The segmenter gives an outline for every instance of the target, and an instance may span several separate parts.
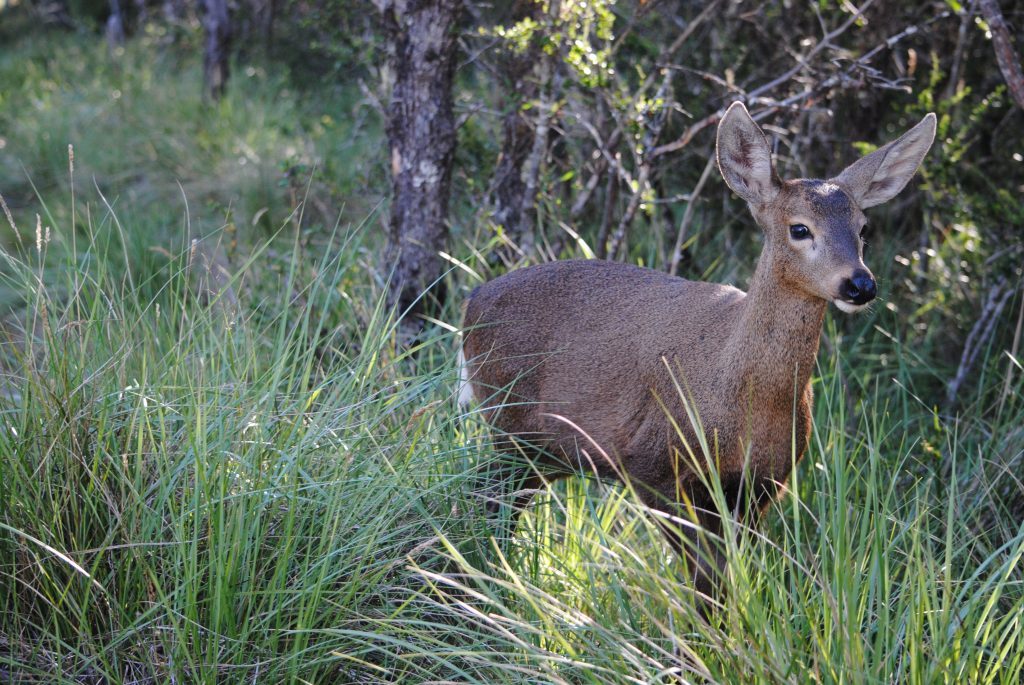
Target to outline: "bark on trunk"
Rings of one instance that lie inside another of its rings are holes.
[[[265,47],[268,51],[273,41],[273,32],[276,15],[277,4],[275,0],[264,0],[259,10],[258,16],[259,30]]]
[[[134,16],[132,21],[133,27],[133,31],[144,31],[146,25],[149,19],[147,3],[146,0],[133,0]]]
[[[1014,48],[1013,40],[999,6],[997,0],[981,0],[980,7],[983,15],[991,30],[993,47],[997,57],[998,64],[1014,100],[1020,108],[1024,110],[1024,74],[1021,67],[1020,60]]]
[[[161,11],[165,22],[173,26],[180,24],[185,15],[184,0],[164,0],[161,4]]]
[[[456,21],[461,8],[461,0],[382,0],[377,3],[382,12],[389,45],[394,84],[387,112],[386,128],[389,141],[393,194],[388,235],[387,267],[393,270],[388,303],[407,315],[406,330],[421,328],[422,320],[416,317],[428,308],[429,299],[444,301],[443,285],[436,282],[443,272],[443,262],[437,253],[447,245],[447,218],[456,136],[456,128],[452,105],[452,84],[456,60]]]
[[[226,0],[200,0],[203,13],[203,24],[205,33],[204,50],[204,84],[206,95],[213,101],[219,100],[224,93],[229,75],[229,56],[231,36],[230,19]]]
[[[124,45],[126,38],[125,20],[121,5],[120,0],[111,0],[110,4],[111,8],[111,13],[106,23],[105,32],[108,44],[108,48],[112,51],[115,49]]]
[[[519,54],[510,46],[502,52],[496,61],[496,72],[504,76],[504,105],[506,112],[502,122],[502,145],[490,189],[491,219],[495,225],[500,225],[512,242],[519,244],[525,235],[532,231],[532,217],[528,211],[533,199],[524,197],[527,185],[523,176],[523,168],[534,147],[535,135],[535,123],[523,108],[523,104],[536,100],[539,92],[536,66],[543,57],[530,46]],[[528,18],[539,20],[543,15],[543,5],[533,0],[517,0],[512,9],[510,23],[517,23]]]

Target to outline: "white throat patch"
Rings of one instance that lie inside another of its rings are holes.
[[[856,313],[866,308],[868,305],[867,303],[859,305],[843,301],[844,300],[834,299],[833,303],[842,311],[849,314]]]

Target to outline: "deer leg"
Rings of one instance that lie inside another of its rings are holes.
[[[682,504],[672,504],[678,497],[673,491],[671,500],[659,492],[640,493],[641,500],[651,508],[674,513],[681,521],[659,521],[659,526],[676,553],[687,559],[688,579],[692,584],[698,599],[697,604],[702,616],[706,618],[713,612],[715,605],[721,594],[722,576],[726,561],[719,542],[722,528],[719,516],[713,509],[713,504],[703,498],[691,497],[692,509]]]
[[[699,529],[687,527],[684,532],[688,538],[685,551],[688,559],[690,577],[700,600],[699,607],[703,616],[708,617],[721,597],[723,574],[726,561],[719,538],[722,528],[718,514],[704,510],[697,513]]]
[[[500,455],[479,466],[480,477],[483,482],[478,491],[484,499],[488,517],[499,538],[510,538],[515,531],[518,519],[544,481],[533,460],[527,458],[520,444],[513,448],[503,448]]]

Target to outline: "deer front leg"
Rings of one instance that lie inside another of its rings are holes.
[[[640,494],[642,500],[648,507],[673,514],[677,520],[669,521],[658,518],[659,526],[672,547],[680,557],[686,559],[687,576],[695,592],[698,610],[705,619],[712,613],[721,595],[723,574],[726,561],[720,540],[722,528],[720,517],[708,497],[690,497],[690,506],[677,502],[677,493],[673,492],[671,501],[655,490]]]
[[[537,490],[544,484],[544,478],[538,470],[536,461],[524,453],[522,444],[500,446],[498,455],[480,464],[477,469],[478,483],[475,490],[483,499],[490,526],[500,540],[510,539],[514,533],[521,513],[529,504]]]

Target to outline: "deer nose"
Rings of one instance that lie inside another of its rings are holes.
[[[857,305],[865,304],[875,298],[877,290],[875,281],[869,273],[863,270],[857,270],[850,279],[845,280],[841,288],[841,294],[843,298]]]

